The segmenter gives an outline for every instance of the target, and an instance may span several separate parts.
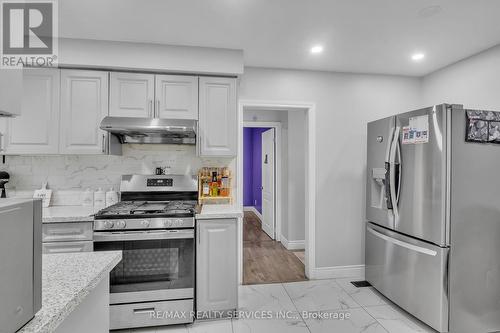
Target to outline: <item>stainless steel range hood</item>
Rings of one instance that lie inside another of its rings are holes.
[[[107,117],[102,120],[100,127],[101,129],[109,132],[118,137],[120,143],[160,144],[188,144],[192,145],[196,144],[196,134],[197,122],[194,120],[162,119],[156,118],[116,117]]]

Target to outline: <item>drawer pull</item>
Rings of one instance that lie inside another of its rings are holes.
[[[53,230],[49,232],[52,234],[57,235],[75,235],[82,234],[85,232],[82,230],[72,230],[61,229],[57,230]]]
[[[418,246],[387,236],[371,228],[366,229],[375,236],[393,244],[406,248],[410,250],[428,255],[432,256],[436,256],[437,252],[433,250]]]
[[[153,307],[149,308],[135,309],[133,310],[134,314],[149,314],[155,311],[155,308]]]

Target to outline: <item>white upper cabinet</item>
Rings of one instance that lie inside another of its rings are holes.
[[[23,69],[5,69],[0,71],[0,114],[5,112],[10,114],[17,115],[21,114],[21,108],[23,76]]]
[[[103,118],[108,115],[108,72],[98,71],[74,70],[61,70],[61,102],[60,153],[65,154],[106,154],[108,136],[107,132],[100,130],[99,126]]]
[[[237,105],[236,78],[230,78],[200,77],[199,80],[199,124],[198,143],[200,156],[211,156],[232,157],[237,155]]]
[[[4,148],[6,154],[57,154],[59,149],[59,132],[58,134],[60,112],[59,101],[60,71],[56,69],[25,69],[23,75],[23,90],[21,100],[21,115],[6,120],[6,132],[4,135]]]
[[[155,90],[156,96],[156,108],[155,117],[157,118],[174,119],[198,119],[198,77],[194,76],[162,75],[156,75],[156,86]]]
[[[110,75],[110,105],[109,116],[137,117],[153,117],[154,109],[154,102],[155,76],[151,74],[128,73],[112,72]]]

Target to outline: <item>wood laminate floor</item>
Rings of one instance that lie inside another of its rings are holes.
[[[273,240],[262,230],[259,218],[252,212],[245,212],[243,223],[243,255],[244,259],[243,276],[243,284],[283,283],[287,282],[306,281],[304,265],[298,257],[293,252],[288,250],[279,242]]]

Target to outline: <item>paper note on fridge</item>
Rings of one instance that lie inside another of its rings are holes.
[[[429,140],[429,128],[428,115],[423,115],[425,116],[411,117],[409,120],[409,126],[403,127],[402,132],[403,139],[402,142],[404,144],[414,144],[427,143]]]

